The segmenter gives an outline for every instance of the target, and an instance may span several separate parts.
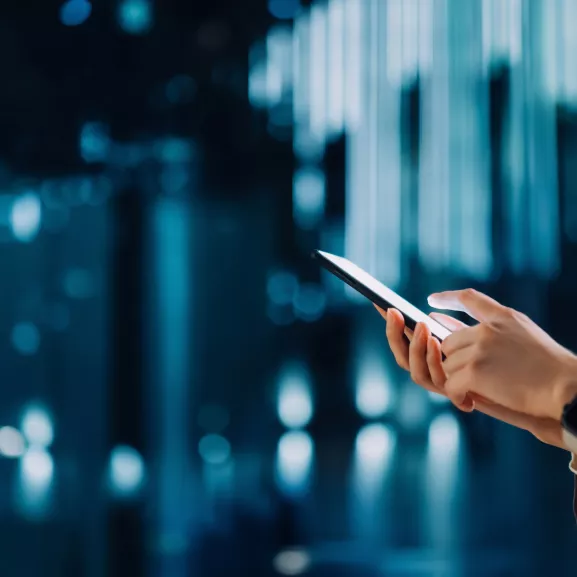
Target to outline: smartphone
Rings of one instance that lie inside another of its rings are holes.
[[[427,324],[434,336],[442,342],[452,332],[433,319],[376,279],[368,273],[347,259],[316,249],[312,254],[313,258],[317,259],[322,266],[382,309],[396,308],[403,315],[407,327],[414,330],[416,323],[421,322]]]

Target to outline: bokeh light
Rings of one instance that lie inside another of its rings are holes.
[[[26,193],[16,197],[13,202],[10,217],[10,223],[13,234],[16,239],[22,242],[31,242],[37,235],[41,226],[42,211],[40,199],[36,193]]]
[[[22,419],[21,429],[25,437],[30,445],[45,448],[49,447],[52,443],[54,438],[54,433],[52,420],[47,410],[40,406],[31,406],[25,410]]]
[[[39,349],[41,339],[38,327],[32,322],[25,321],[17,323],[13,328],[11,334],[11,342],[16,351],[22,355],[27,356],[34,355]]]
[[[119,445],[113,449],[110,456],[109,477],[112,488],[116,493],[122,496],[129,496],[137,492],[141,487],[144,481],[145,473],[145,467],[143,459],[140,453],[132,447],[125,445]]]

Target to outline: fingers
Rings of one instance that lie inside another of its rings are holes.
[[[446,375],[443,367],[441,345],[437,339],[433,337],[429,337],[427,345],[427,355],[426,359],[431,379],[434,386],[441,392],[443,391],[446,379]]]
[[[428,299],[429,305],[436,308],[464,312],[481,322],[491,321],[501,313],[506,308],[488,296],[473,289],[457,290],[431,294]]]
[[[470,327],[454,332],[446,338],[444,340],[442,344],[442,352],[448,357],[465,348],[469,347],[475,343],[478,337],[479,327],[482,325],[476,325],[478,326]]]
[[[460,371],[448,377],[445,383],[445,391],[447,395],[456,407],[465,412],[472,412],[475,408],[475,402],[468,394],[468,390],[470,383],[465,371]]]
[[[443,367],[445,374],[449,377],[455,374],[470,364],[475,350],[473,347],[468,346],[451,353],[450,355],[446,355],[446,358],[443,362]]]
[[[409,362],[411,377],[415,383],[423,386],[428,385],[429,387],[432,383],[427,362],[427,348],[428,340],[431,335],[430,329],[423,323],[418,323],[415,330],[414,335],[409,348]]]
[[[404,319],[400,313],[394,309],[389,309],[386,314],[387,321],[386,330],[386,334],[391,350],[398,365],[405,370],[410,370],[409,365],[409,345],[405,337],[404,332],[405,326]]]
[[[468,328],[468,325],[448,315],[441,313],[430,313],[429,316],[449,330],[453,332],[456,332],[465,328]]]

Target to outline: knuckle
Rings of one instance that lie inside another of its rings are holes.
[[[463,293],[464,298],[469,299],[474,298],[478,295],[478,291],[472,288],[468,288],[464,290]]]
[[[474,375],[479,373],[483,368],[485,364],[485,355],[476,355],[470,362],[468,367],[470,374]]]

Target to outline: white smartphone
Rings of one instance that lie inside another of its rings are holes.
[[[433,319],[376,279],[368,273],[347,259],[316,249],[312,254],[323,267],[384,310],[391,308],[397,309],[404,317],[406,326],[413,330],[418,322],[427,324],[433,335],[442,341],[451,334],[451,331]]]

